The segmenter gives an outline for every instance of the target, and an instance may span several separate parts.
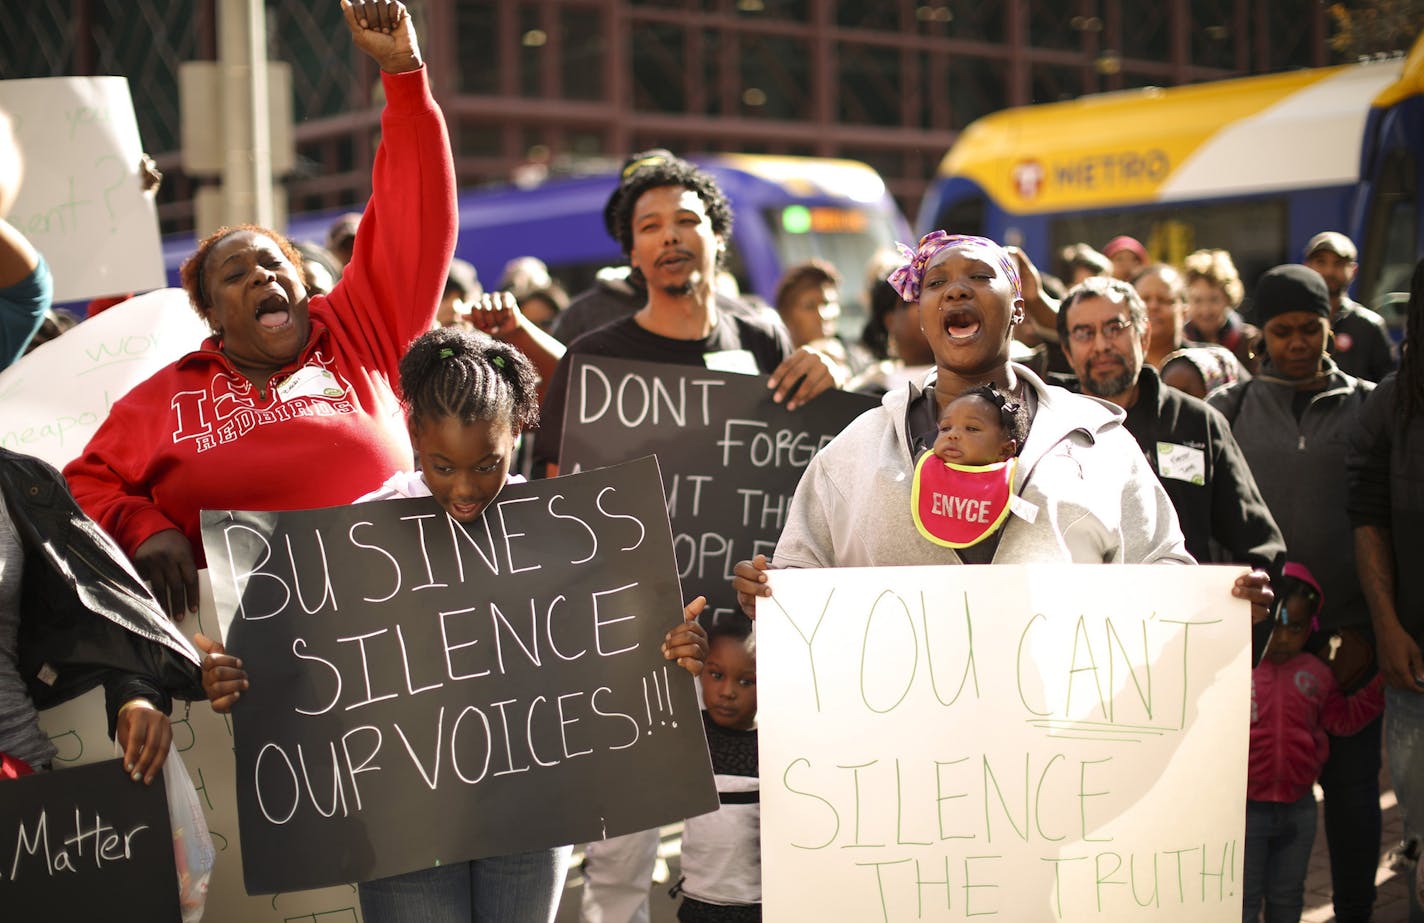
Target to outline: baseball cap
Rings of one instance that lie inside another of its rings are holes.
[[[1119,251],[1126,250],[1131,252],[1144,262],[1149,262],[1149,256],[1144,246],[1135,238],[1125,235],[1121,235],[1109,241],[1102,250],[1103,254],[1110,258]]]
[[[1328,250],[1345,259],[1352,261],[1357,261],[1357,250],[1353,242],[1345,235],[1339,232],[1331,231],[1326,231],[1317,234],[1310,239],[1305,248],[1303,256],[1307,259],[1316,252],[1323,249]]]

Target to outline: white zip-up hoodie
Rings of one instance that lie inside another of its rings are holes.
[[[1123,427],[1124,412],[1110,403],[1049,386],[1025,367],[1014,364],[1015,374],[1036,392],[1037,409],[1018,464],[1013,491],[1016,496],[992,563],[1196,563],[1185,547],[1174,508],[1131,434]],[[914,461],[906,434],[906,413],[921,388],[913,385],[885,394],[881,406],[859,416],[811,461],[796,490],[773,560],[776,567],[839,567],[962,564],[959,554],[928,541],[917,532],[910,513]]]

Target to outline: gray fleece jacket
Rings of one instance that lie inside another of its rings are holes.
[[[1348,441],[1374,384],[1345,374],[1328,357],[1324,360],[1329,382],[1321,391],[1300,396],[1309,401],[1298,420],[1292,406],[1298,392],[1290,385],[1273,379],[1269,361],[1263,365],[1260,377],[1213,392],[1209,402],[1229,419],[1233,432],[1286,543],[1288,560],[1306,564],[1322,587],[1324,603],[1319,619],[1322,628],[1370,624],[1370,614],[1357,576],[1350,519],[1347,513],[1348,482],[1346,460]]]
[[[1130,433],[1122,426],[1123,412],[1109,403],[1051,386],[1017,363],[1014,372],[1034,390],[1038,407],[1020,457],[1013,491],[1019,498],[1004,526],[993,563],[1195,563],[1185,546],[1174,508]],[[921,389],[914,385],[885,394],[881,406],[861,415],[811,461],[797,488],[774,556],[775,567],[828,567],[961,564],[958,554],[922,538],[913,524],[910,505],[914,463],[906,432],[906,412]]]

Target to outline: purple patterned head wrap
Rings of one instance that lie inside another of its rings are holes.
[[[1009,282],[1013,300],[1021,299],[1021,284],[1016,265],[1012,257],[997,243],[987,238],[967,235],[951,235],[942,230],[935,230],[922,237],[916,250],[912,250],[907,246],[897,242],[896,247],[906,263],[891,273],[887,280],[906,302],[919,301],[922,279],[934,256],[948,247],[967,245],[987,250]]]

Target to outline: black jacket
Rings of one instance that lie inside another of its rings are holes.
[[[1354,424],[1347,447],[1348,513],[1353,527],[1375,526],[1389,531],[1394,560],[1396,613],[1402,626],[1418,642],[1424,645],[1424,570],[1418,569],[1424,558],[1424,413],[1416,413],[1407,421],[1401,421],[1397,404],[1400,386],[1396,374],[1390,374],[1366,400]]]
[[[25,552],[17,662],[36,707],[42,710],[83,694],[101,683],[105,686],[110,735],[115,727],[117,709],[123,702],[140,695],[169,713],[173,696],[190,700],[204,698],[198,656],[160,608],[112,539],[79,509],[59,472],[39,459],[0,449],[0,490]]]
[[[1224,416],[1205,402],[1162,384],[1156,369],[1145,365],[1138,380],[1139,395],[1125,422],[1160,479],[1177,512],[1188,550],[1201,562],[1239,563],[1258,567],[1278,577],[1286,556],[1285,542]],[[1184,447],[1201,453],[1201,483],[1162,474],[1159,453],[1173,452],[1158,443]]]

